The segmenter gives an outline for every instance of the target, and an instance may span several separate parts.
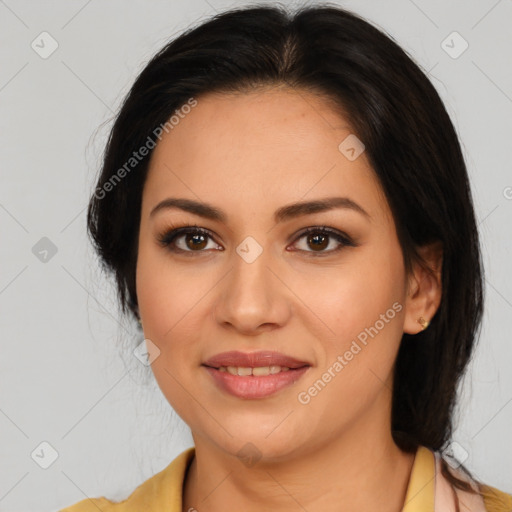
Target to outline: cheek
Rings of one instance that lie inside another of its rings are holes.
[[[137,296],[144,329],[144,336],[152,341],[160,349],[160,356],[152,363],[152,368],[160,385],[170,380],[166,386],[170,389],[176,389],[176,384],[171,375],[181,382],[187,380],[192,367],[201,365],[200,355],[196,341],[204,337],[210,309],[208,305],[208,293],[218,280],[212,272],[203,272],[199,275],[192,265],[185,265],[174,262],[160,249],[141,245],[137,266]]]
[[[303,394],[299,398],[299,404],[309,403],[306,409],[311,416],[321,418],[327,423],[336,424],[358,416],[385,390],[391,387],[392,370],[402,336],[403,310],[399,288],[393,282],[377,283],[380,273],[375,266],[371,271],[353,272],[335,279],[325,280],[324,293],[308,294],[308,305],[317,312],[329,330],[323,329],[322,350],[316,371],[300,390]]]
[[[191,366],[200,364],[196,348],[190,341],[194,336],[194,329],[199,329],[201,323],[197,317],[200,304],[198,296],[201,290],[191,284],[191,280],[170,266],[170,262],[154,251],[141,247],[137,264],[137,297],[141,316],[143,320],[144,336],[157,346],[160,353],[150,366],[157,383],[163,394],[176,412],[182,417],[187,416],[190,405],[190,396],[185,390],[193,389],[193,384],[190,380]]]
[[[172,262],[171,258],[166,256],[164,248],[152,247],[148,242],[140,244],[137,265],[136,279],[139,308],[143,321],[146,334],[151,333],[155,338],[164,341],[177,328],[183,326],[182,321],[190,310],[194,302],[198,302],[198,295],[205,291],[194,285],[194,276]]]
[[[403,268],[396,257],[390,255],[378,257],[369,250],[352,257],[350,263],[333,268],[328,268],[314,274],[314,279],[310,276],[301,276],[300,279],[294,278],[294,289],[303,300],[304,304],[324,327],[324,337],[335,340],[346,340],[373,325],[383,315],[394,320],[402,307],[392,306],[396,302],[402,305],[404,298],[403,290],[404,284]]]

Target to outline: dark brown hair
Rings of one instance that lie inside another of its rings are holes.
[[[255,5],[231,10],[217,15],[173,39],[152,58],[136,79],[115,120],[105,151],[102,170],[88,208],[88,229],[104,268],[114,274],[122,312],[138,316],[135,276],[142,190],[147,175],[149,156],[141,160],[120,179],[112,180],[133,156],[133,151],[145,145],[182,105],[208,92],[245,93],[259,87],[287,86],[320,94],[348,117],[354,132],[364,143],[367,155],[392,210],[407,272],[411,271],[411,262],[420,261],[416,248],[433,241],[441,241],[443,248],[441,303],[428,328],[415,336],[404,333],[395,365],[392,407],[392,432],[397,446],[412,453],[421,444],[437,452],[449,447],[453,429],[452,420],[458,385],[470,359],[480,326],[483,307],[483,271],[476,223],[467,171],[458,138],[449,116],[436,90],[420,67],[390,36],[355,14],[333,5],[323,4],[288,12],[286,8]],[[444,461],[443,472],[456,487],[471,491],[471,487],[451,474]]]

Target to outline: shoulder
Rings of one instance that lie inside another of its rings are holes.
[[[151,477],[136,488],[124,501],[114,502],[104,497],[92,498],[87,498],[59,511],[64,512],[102,512],[139,512],[143,510],[151,510],[155,512],[181,512],[182,492],[186,471],[195,453],[195,448],[191,447],[182,452],[164,469]]]
[[[485,505],[487,512],[512,512],[512,494],[507,493],[490,486],[482,484],[481,486],[481,492]]]
[[[465,511],[484,512],[512,512],[512,495],[482,482],[476,481],[468,474],[457,468],[450,467],[443,458],[440,452],[435,452],[434,455],[436,459],[436,484],[435,501],[436,503],[435,510],[444,510],[445,506],[451,501],[450,496],[453,496],[454,490],[459,504]],[[466,491],[454,486],[443,474],[442,467],[442,463],[449,473],[458,479],[466,482],[472,487],[475,492]],[[451,507],[447,506],[447,510],[452,510],[453,506]]]

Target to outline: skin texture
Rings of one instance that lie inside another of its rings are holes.
[[[294,510],[323,511],[402,510],[414,455],[403,453],[393,442],[390,429],[393,366],[403,332],[413,334],[422,330],[417,318],[431,319],[440,303],[441,250],[435,245],[420,250],[434,272],[429,274],[420,265],[407,277],[391,211],[364,152],[351,162],[337,147],[352,131],[348,123],[327,101],[308,92],[283,87],[236,95],[210,94],[197,98],[198,104],[156,146],[143,192],[137,268],[137,294],[144,335],[162,351],[151,367],[159,386],[172,407],[191,428],[197,452],[185,481],[183,510]],[[312,368],[294,384],[265,399],[242,400],[221,391],[201,364],[214,354],[231,350],[246,351],[275,350],[309,363]],[[298,394],[309,389],[366,328],[373,326],[396,302],[403,307],[379,331],[325,387],[305,405],[298,401]],[[365,209],[371,218],[349,209],[333,209],[275,223],[274,211],[287,204],[336,196],[347,196]],[[209,220],[175,208],[149,215],[154,206],[170,196],[210,203],[226,212],[227,223]],[[182,235],[173,242],[188,253],[172,252],[157,241],[170,228],[196,224],[212,233],[199,250]],[[320,250],[300,232],[309,226],[326,226],[347,234],[358,246],[343,246],[330,236]],[[247,236],[253,237],[264,251],[249,265],[235,250]],[[236,454],[251,442],[262,458],[250,468]]]

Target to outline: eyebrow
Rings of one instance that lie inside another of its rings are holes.
[[[299,202],[284,206],[275,211],[274,216],[274,222],[279,223],[298,217],[328,211],[339,208],[351,210],[360,213],[370,221],[371,215],[360,205],[348,197],[329,197],[331,198],[320,199],[304,202]],[[182,198],[167,198],[157,204],[150,212],[150,217],[154,216],[159,211],[171,209],[179,209],[199,216],[211,220],[226,223],[228,218],[227,214],[222,210],[210,204]]]

